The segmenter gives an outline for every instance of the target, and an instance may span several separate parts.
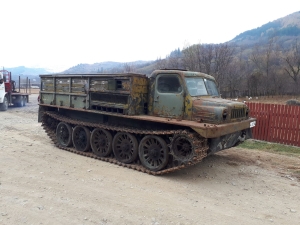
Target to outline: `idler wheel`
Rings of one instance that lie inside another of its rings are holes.
[[[60,122],[57,126],[56,131],[57,140],[60,145],[64,147],[69,147],[72,143],[72,129],[70,125],[64,122]],[[53,120],[49,117],[50,118],[46,121],[49,122],[51,125]]]
[[[138,154],[138,143],[136,137],[131,134],[124,132],[119,132],[114,136],[112,145],[113,147],[113,152],[117,160],[123,163],[127,164],[132,162],[137,158]]]
[[[183,163],[192,159],[195,154],[194,153],[194,148],[192,140],[185,134],[177,134],[179,135],[175,135],[171,143],[171,153],[174,157],[175,160],[179,160],[178,161]]]
[[[160,137],[153,135],[146,135],[141,141],[139,145],[139,157],[143,166],[152,171],[158,171],[162,169],[167,165],[169,156],[168,148],[166,142]]]
[[[112,137],[111,133],[105,130],[98,128],[97,128],[92,131],[91,136],[90,142],[93,153],[101,157],[105,157],[112,153]]]
[[[88,151],[90,148],[90,130],[87,128],[83,126],[76,126],[73,130],[72,136],[73,144],[76,149],[76,150],[84,152]]]

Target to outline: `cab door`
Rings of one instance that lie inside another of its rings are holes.
[[[153,114],[156,116],[174,118],[178,118],[182,119],[184,111],[184,91],[180,79],[179,75],[175,74],[159,74],[156,78],[153,107]]]

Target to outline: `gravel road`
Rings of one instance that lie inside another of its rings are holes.
[[[233,148],[209,157],[197,165],[186,169],[162,176],[152,176],[112,164],[70,153],[56,148],[50,141],[37,120],[37,112],[38,108],[37,95],[30,95],[30,102],[23,108],[10,108],[5,112],[0,112],[1,123],[0,162],[0,224],[100,224],[200,224],[300,224],[300,182],[291,172],[292,168],[300,170],[300,158],[238,148]]]

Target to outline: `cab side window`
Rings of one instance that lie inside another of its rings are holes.
[[[182,88],[178,78],[179,77],[175,75],[171,75],[167,74],[169,75],[162,75],[158,78],[157,83],[157,90],[162,93],[180,93],[182,90]]]

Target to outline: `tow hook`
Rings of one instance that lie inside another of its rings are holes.
[[[242,133],[238,138],[239,141],[241,142],[245,141],[246,133],[243,131]]]

